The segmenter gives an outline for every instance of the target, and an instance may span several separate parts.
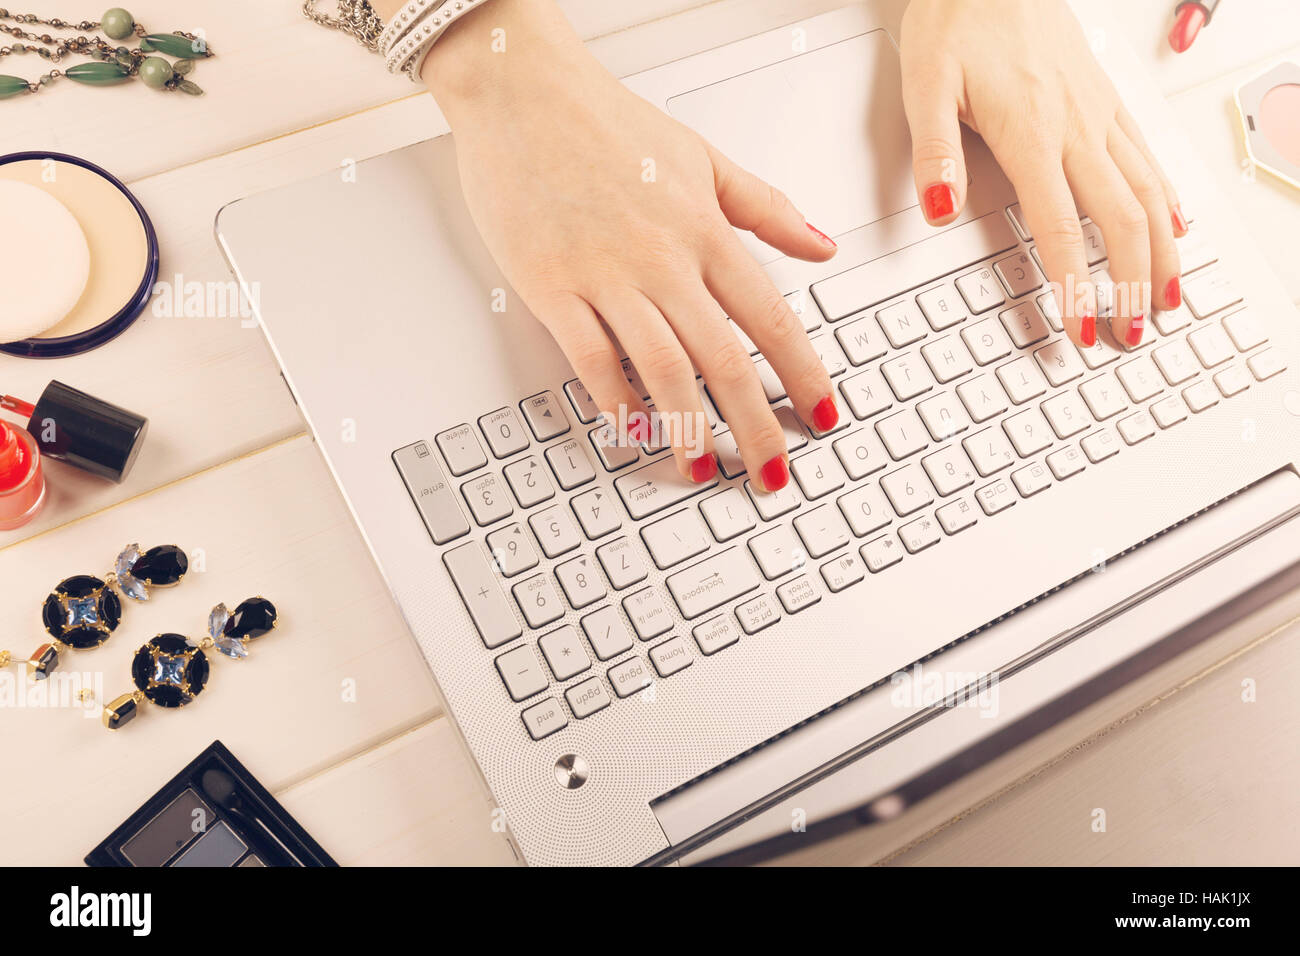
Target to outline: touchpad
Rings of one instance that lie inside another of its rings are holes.
[[[811,223],[834,237],[917,204],[911,169],[911,144],[902,101],[900,63],[897,51],[885,30],[872,31],[669,99],[669,113],[696,130],[730,158],[787,194]],[[763,262],[780,256],[747,233],[741,235],[749,250]]]

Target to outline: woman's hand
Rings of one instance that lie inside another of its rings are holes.
[[[913,138],[915,180],[927,218],[937,226],[953,220],[965,202],[967,177],[963,161],[959,119],[981,134],[1014,186],[1049,280],[1056,287],[1069,338],[1085,347],[1095,344],[1097,307],[1075,202],[1101,228],[1116,294],[1112,328],[1121,343],[1138,345],[1149,308],[1172,309],[1181,303],[1179,259],[1174,237],[1187,231],[1177,197],[1110,82],[1093,57],[1080,26],[1062,0],[911,0],[903,21],[901,44],[905,106]]]
[[[648,437],[637,414],[648,411],[623,374],[616,336],[648,387],[666,443],[672,443],[682,474],[700,482],[711,479],[718,468],[696,378],[697,368],[736,440],[747,470],[768,491],[787,483],[786,441],[749,355],[724,317],[732,317],[770,361],[803,420],[828,430],[837,416],[829,377],[794,312],[737,238],[732,226],[745,229],[789,255],[820,262],[834,255],[834,243],[810,226],[782,194],[732,163],[693,132],[624,88],[589,55],[553,3],[540,0],[495,0],[454,27],[435,47],[422,74],[454,130],[461,178],[470,211],[487,246],[522,300],[551,332],[608,420],[630,421],[633,440]]]

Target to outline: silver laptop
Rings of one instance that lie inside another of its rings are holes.
[[[832,434],[819,434],[784,410],[794,482],[777,496],[754,495],[717,420],[723,475],[703,486],[683,482],[665,452],[603,448],[597,412],[558,349],[512,293],[477,236],[461,197],[449,136],[366,161],[352,182],[331,175],[232,203],[219,215],[218,240],[241,283],[259,288],[258,315],[295,395],[504,818],[517,855],[531,864],[691,863],[812,835],[820,821],[885,817],[1215,629],[1289,579],[1300,556],[1300,390],[1296,314],[1241,227],[1192,162],[1169,166],[1194,223],[1181,244],[1185,307],[1156,315],[1142,346],[1125,351],[1103,325],[1098,346],[1082,352],[1066,340],[1012,190],[978,137],[967,135],[971,199],[960,220],[940,232],[916,210],[896,44],[885,15],[897,3],[849,7],[653,69],[625,82],[784,191],[840,244],[830,264],[793,262],[754,242],[750,248],[800,313],[849,411]],[[1159,98],[1111,29],[1107,65],[1161,157],[1187,156],[1163,126]],[[1104,273],[1105,244],[1094,242],[1090,259]]]

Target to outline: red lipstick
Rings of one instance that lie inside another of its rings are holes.
[[[1178,53],[1185,52],[1190,47],[1202,28],[1208,24],[1219,3],[1219,0],[1183,0],[1175,7],[1175,22],[1168,38],[1171,48]]]
[[[44,479],[39,449],[31,435],[21,428],[0,420],[0,530],[14,530],[32,520],[40,511],[46,500]]]

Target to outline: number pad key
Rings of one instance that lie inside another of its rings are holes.
[[[604,581],[596,567],[595,562],[587,556],[580,556],[555,567],[555,573],[571,605],[576,609],[581,609],[605,597],[607,592]]]
[[[549,682],[539,663],[531,646],[525,644],[505,653],[497,658],[495,663],[512,700],[521,701],[546,689]]]
[[[521,408],[529,425],[538,441],[544,442],[568,432],[570,427],[561,406],[553,393],[546,390],[521,402]]]
[[[576,496],[571,502],[571,506],[588,538],[594,540],[621,528],[621,520],[615,500],[607,492],[598,488]]]
[[[602,683],[598,677],[592,677],[577,684],[567,690],[565,696],[575,716],[579,719],[585,718],[609,706],[611,700]]]
[[[634,642],[616,608],[612,606],[606,606],[583,617],[580,623],[597,658],[602,661],[611,659],[633,647]]]
[[[561,505],[555,505],[529,517],[529,524],[538,540],[546,557],[553,558],[576,548],[581,544],[581,538],[571,519]]]
[[[640,456],[636,447],[629,442],[620,442],[616,426],[606,423],[591,431],[590,440],[606,471],[615,471],[633,464],[638,461]]]
[[[484,466],[487,459],[470,425],[463,424],[436,435],[435,440],[444,457],[453,476],[459,476]]]
[[[515,585],[512,591],[530,627],[538,629],[563,617],[565,611],[563,603],[546,575],[538,574]]]
[[[570,490],[595,479],[595,471],[579,440],[574,438],[546,450],[546,457],[551,466],[562,489]]]
[[[533,740],[540,740],[566,727],[569,722],[562,708],[554,698],[547,698],[540,703],[524,710],[521,717],[529,733]]]
[[[511,577],[537,566],[539,558],[531,540],[519,524],[511,524],[488,535],[486,540],[489,550],[500,573],[505,577]]]
[[[601,413],[586,387],[580,379],[575,379],[568,382],[564,387],[566,393],[569,397],[580,421],[585,424],[590,424],[600,417]]]
[[[590,668],[590,660],[584,650],[576,629],[569,624],[540,638],[538,644],[548,664],[557,680],[564,681]]]
[[[546,470],[534,455],[509,464],[504,470],[505,477],[521,507],[528,508],[552,498],[555,494],[554,486]]]
[[[481,417],[477,422],[496,458],[503,458],[528,448],[529,439],[512,408],[506,407]]]
[[[597,549],[597,556],[611,585],[617,590],[622,590],[645,579],[648,573],[640,555],[629,538],[620,538]]]
[[[649,640],[672,629],[672,616],[663,598],[655,588],[646,588],[623,599],[623,607],[641,640]]]
[[[490,473],[462,484],[462,492],[479,526],[485,526],[508,516],[513,513],[508,494],[496,474]]]

